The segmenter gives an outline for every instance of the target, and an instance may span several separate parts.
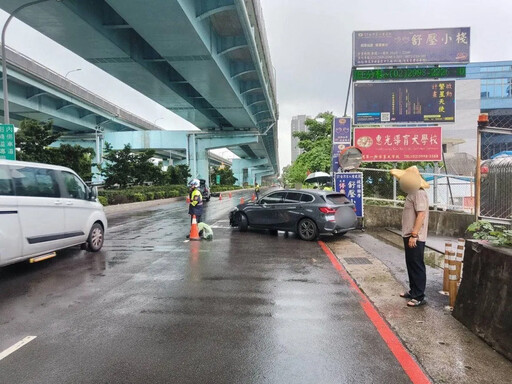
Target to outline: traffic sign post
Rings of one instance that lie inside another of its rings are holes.
[[[4,124],[0,126],[0,159],[11,160],[16,160],[15,132],[14,125],[10,124]]]

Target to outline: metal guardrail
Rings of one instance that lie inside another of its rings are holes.
[[[161,128],[144,119],[139,117],[79,85],[71,81],[47,67],[35,61],[29,57],[11,48],[7,47],[7,63],[9,67],[20,71],[38,80],[91,106],[104,111],[113,117],[112,121],[125,122],[131,124],[143,130],[161,130]]]
[[[459,211],[469,213],[474,213],[475,185],[475,181],[474,177],[467,176],[453,175],[442,173],[434,173],[422,172],[421,174],[429,183],[431,187],[427,190],[429,197],[430,205],[436,209]],[[389,170],[378,169],[374,168],[363,168],[358,170],[363,172],[364,194],[364,198],[365,202],[379,202],[397,206],[404,203],[405,194],[400,191],[398,184],[395,178],[391,176]]]

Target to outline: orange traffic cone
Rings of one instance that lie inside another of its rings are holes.
[[[240,204],[244,204],[245,202],[244,197],[241,197],[240,202]]]
[[[251,200],[254,202],[256,199],[255,193],[254,195],[253,193]]]
[[[220,192],[219,196],[219,200],[222,200],[222,195]]]
[[[189,240],[200,240],[198,225],[197,220],[195,215],[193,215],[192,218],[192,222],[191,227]]]
[[[231,200],[232,196],[232,194],[230,191],[229,193],[229,197]]]

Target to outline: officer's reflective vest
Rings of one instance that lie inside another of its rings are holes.
[[[195,207],[199,205],[203,205],[202,197],[201,193],[198,189],[194,189],[191,194],[191,202],[190,204]]]

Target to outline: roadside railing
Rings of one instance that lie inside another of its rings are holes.
[[[474,214],[475,182],[474,177],[447,174],[439,172],[437,173],[431,173],[421,172],[422,177],[430,184],[430,188],[426,190],[429,196],[430,206],[435,209],[460,211]],[[403,206],[405,195],[400,189],[397,180],[390,174],[389,170],[370,168],[363,168],[358,170],[363,172],[364,192],[364,200],[366,204]]]

